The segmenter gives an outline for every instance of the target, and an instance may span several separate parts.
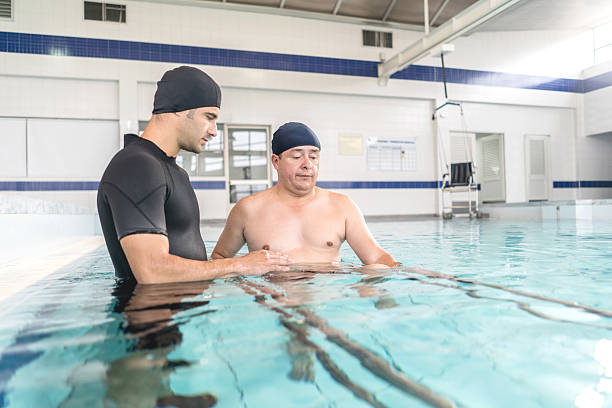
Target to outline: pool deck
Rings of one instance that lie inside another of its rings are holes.
[[[42,247],[34,247],[29,255],[16,258],[0,263],[0,302],[67,265],[75,261],[90,252],[105,244],[102,236],[85,236],[83,237],[74,237],[56,241],[52,244]]]
[[[515,203],[485,203],[480,206],[480,211],[489,214],[490,218],[505,219],[546,220],[570,220],[589,221],[612,220],[612,199],[589,199],[587,200],[549,201],[523,202]]]

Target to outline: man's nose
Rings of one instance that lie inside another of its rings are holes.
[[[308,168],[308,169],[313,167],[313,163],[311,159],[307,156],[306,156],[303,161],[302,166],[304,168]]]
[[[213,137],[216,137],[217,135],[217,127],[216,123],[214,123],[210,125],[208,129],[208,134]]]

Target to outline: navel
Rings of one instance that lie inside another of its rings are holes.
[[[270,248],[269,244],[264,244],[266,245],[263,245],[262,249],[265,250],[269,250]]]

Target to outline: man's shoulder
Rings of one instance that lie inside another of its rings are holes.
[[[269,204],[272,199],[271,194],[271,188],[253,194],[243,198],[238,201],[234,207],[233,211],[242,214],[251,214],[256,213],[267,206],[268,202]]]
[[[237,202],[236,206],[239,206],[244,209],[248,209],[262,205],[263,205],[271,199],[271,188],[266,189],[248,196],[241,199]]]
[[[108,165],[102,177],[102,182],[111,182],[119,184],[130,179],[136,179],[142,182],[149,180],[154,182],[164,178],[162,166],[159,159],[153,154],[144,149],[140,149],[133,143],[117,152]]]
[[[323,188],[317,187],[319,196],[323,199],[328,201],[331,203],[339,205],[349,205],[353,202],[347,195],[340,193],[328,190]]]

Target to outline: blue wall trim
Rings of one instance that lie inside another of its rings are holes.
[[[330,189],[410,189],[437,189],[441,182],[431,181],[318,181],[317,186]]]
[[[227,187],[225,181],[191,181],[191,184],[195,190],[223,190]]]
[[[553,188],[578,188],[580,182],[576,181],[553,181]]]
[[[583,92],[586,93],[607,87],[612,85],[612,72],[609,72],[583,80],[583,88],[584,88]]]
[[[599,181],[580,181],[580,187],[583,188],[612,188],[612,180],[603,180]]]
[[[0,191],[97,191],[99,183],[92,181],[79,182],[75,181],[0,181]],[[225,189],[225,181],[192,181],[191,183],[194,189],[199,190],[204,190]]]
[[[377,77],[377,61],[370,61],[288,54],[248,51],[154,43],[21,33],[0,31],[0,52],[132,60],[235,67],[356,76],[369,77]],[[612,72],[584,80],[513,74],[497,72],[450,68],[446,68],[447,82],[461,84],[504,87],[578,93],[588,92],[612,85]],[[442,82],[442,69],[438,67],[417,65],[412,65],[392,75],[395,79]]]
[[[0,181],[0,191],[71,191],[94,190],[98,190],[98,182],[87,182],[65,181]]]
[[[612,188],[612,180],[582,180],[578,181],[553,181],[553,188]]]
[[[0,191],[94,191],[98,189],[98,182],[88,181],[0,181]],[[317,181],[319,187],[330,189],[437,189],[442,185],[442,181],[325,181]],[[582,180],[580,181],[553,181],[553,188],[612,188],[612,180],[606,180],[594,181]],[[192,181],[191,183],[194,189],[199,190],[223,190],[227,187],[225,181]]]

